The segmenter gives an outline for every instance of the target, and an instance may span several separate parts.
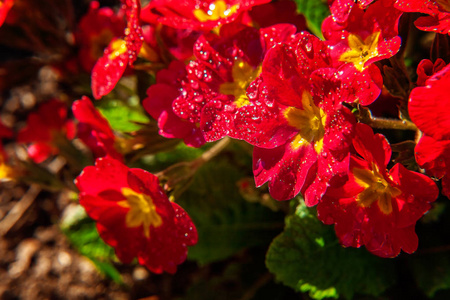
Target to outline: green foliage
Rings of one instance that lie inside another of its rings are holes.
[[[421,220],[416,229],[419,237],[419,248],[416,254],[408,257],[409,265],[418,288],[424,292],[428,297],[436,299],[447,299],[450,292],[450,261],[448,241],[450,234],[450,206],[447,198],[443,197],[434,202],[432,208]],[[447,295],[445,298],[439,297],[442,293]]]
[[[364,249],[344,248],[339,245],[332,226],[323,225],[317,218],[312,209],[308,209],[303,203],[296,208],[295,213],[286,218],[286,226],[284,232],[273,240],[266,257],[266,264],[270,271],[275,274],[276,279],[298,291],[308,292],[313,299],[333,298],[344,297],[350,299],[356,294],[363,294],[377,296],[394,283],[392,265],[386,260],[371,255]]]
[[[261,300],[271,300],[296,299],[296,293],[289,288],[273,282],[273,278],[264,265],[265,250],[260,248],[253,248],[223,262],[216,263],[203,268],[203,272],[195,277],[189,287],[186,293],[180,300],[194,300],[203,299],[226,300],[232,299]]]
[[[323,38],[321,31],[321,26],[322,22],[330,13],[327,2],[326,0],[295,0],[297,7],[298,11],[304,15],[307,21],[308,27],[311,31],[313,33],[319,38]]]
[[[137,130],[142,127],[134,122],[140,122],[144,123],[149,121],[149,118],[148,118],[139,102],[139,100],[135,95],[134,97],[130,97],[127,101],[123,101],[115,99],[109,100],[104,100],[99,104],[98,108],[103,115],[108,121],[113,129],[114,130],[122,132],[131,132]]]
[[[199,241],[197,245],[189,249],[189,258],[204,264],[224,259],[247,247],[262,245],[268,245],[275,235],[281,231],[283,226],[283,214],[274,212],[269,209],[258,204],[246,202],[239,193],[236,184],[239,179],[243,177],[242,168],[238,168],[235,164],[228,162],[224,157],[219,161],[213,160],[199,169],[190,188],[181,197],[180,205],[189,213],[197,228],[199,235]]]
[[[201,155],[210,145],[206,145],[200,148],[195,148],[187,146],[183,143],[179,143],[174,150],[164,152],[160,152],[154,155],[149,155],[145,157],[141,160],[142,165],[137,167],[142,167],[151,172],[158,172],[166,168],[181,161],[189,161],[193,160]]]
[[[103,242],[98,233],[96,227],[95,222],[87,216],[82,207],[78,206],[72,214],[62,222],[61,227],[62,231],[66,235],[70,242],[79,252],[81,254],[91,260],[102,274],[112,279],[118,283],[122,283],[121,275],[112,263],[116,258],[113,248]]]
[[[441,290],[450,289],[450,258],[447,252],[442,253],[436,253],[417,255],[412,262],[412,269],[419,288],[430,298],[434,297],[437,291]]]

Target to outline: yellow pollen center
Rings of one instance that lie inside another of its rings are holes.
[[[162,226],[162,220],[158,213],[156,212],[156,208],[153,202],[151,197],[148,195],[136,193],[136,192],[129,188],[122,188],[121,192],[126,198],[126,200],[120,201],[118,202],[119,206],[129,208],[125,221],[127,227],[138,227],[142,225],[144,230],[144,234],[148,239],[150,236],[150,226],[157,227]]]
[[[127,51],[126,43],[124,40],[120,39],[117,39],[113,41],[111,45],[112,52],[110,53],[108,57],[110,60],[114,60],[115,59]]]
[[[323,139],[325,131],[324,127],[326,120],[326,116],[325,112],[314,104],[311,94],[305,90],[302,96],[303,110],[293,107],[289,107],[284,111],[284,115],[290,126],[297,128],[299,132],[291,143],[291,146],[295,149],[306,146],[312,143],[317,154],[321,152],[323,145]]]
[[[249,100],[246,94],[246,90],[252,81],[260,75],[261,71],[261,65],[255,68],[249,64],[241,60],[236,60],[233,65],[232,70],[232,76],[234,80],[233,82],[226,82],[220,85],[219,92],[226,95],[233,95],[235,98],[234,104],[239,108],[249,104]]]
[[[5,163],[2,153],[0,153],[0,181],[6,180],[7,181],[13,178],[14,176],[14,172],[12,168]]]
[[[392,211],[392,197],[396,197],[400,195],[401,191],[397,188],[390,185],[386,180],[380,173],[377,166],[374,164],[372,164],[372,170],[355,168],[353,169],[353,173],[355,180],[357,184],[364,188],[362,192],[358,194],[356,200],[361,206],[366,207],[370,207],[373,202],[378,201],[378,205],[381,211],[385,214],[390,214]]]
[[[348,62],[353,63],[356,69],[361,72],[365,69],[365,63],[369,60],[377,56],[378,56],[378,46],[380,31],[378,31],[370,35],[363,41],[360,36],[351,33],[348,37],[348,44],[350,49],[342,54],[339,59],[339,61]]]
[[[238,4],[230,6],[226,4],[226,2],[222,0],[218,0],[210,4],[207,12],[200,8],[194,10],[193,13],[196,18],[201,22],[210,21],[216,21],[220,19],[228,17],[232,15],[236,12],[239,7]]]

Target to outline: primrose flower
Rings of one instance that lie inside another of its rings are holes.
[[[435,183],[425,175],[408,170],[398,163],[388,172],[386,168],[391,156],[391,149],[386,139],[380,134],[374,134],[371,128],[364,124],[357,124],[353,145],[358,155],[352,155],[350,159],[349,178],[345,184],[339,187],[330,187],[317,207],[318,218],[326,224],[335,224],[335,231],[342,245],[346,247],[359,247],[364,245],[368,251],[382,257],[396,257],[402,249],[408,253],[414,252],[418,246],[418,238],[414,231],[415,224],[431,207],[430,203],[438,197],[438,189]]]
[[[160,23],[172,27],[182,29],[182,28],[196,30],[200,30],[206,32],[225,24],[234,22],[240,18],[249,10],[254,6],[270,2],[270,0],[195,0],[186,0],[182,1],[174,0],[153,0],[147,6],[143,8],[141,16],[142,20],[151,23]]]
[[[211,33],[202,35],[194,46],[194,54],[196,59],[187,66],[187,78],[182,81],[181,94],[173,103],[173,110],[181,118],[195,124],[199,124],[207,142],[211,142],[219,139],[227,135],[233,138],[241,138],[240,132],[236,130],[234,122],[241,110],[250,103],[247,93],[247,89],[260,73],[262,61],[267,50],[276,43],[288,40],[295,31],[295,26],[288,24],[283,24],[262,29],[258,29],[234,23],[222,26],[219,36]]]
[[[140,1],[136,0],[122,0],[122,5],[127,17],[127,25],[124,38],[115,38],[110,42],[108,46],[104,51],[103,56],[97,61],[92,70],[91,79],[91,88],[95,99],[99,99],[103,96],[111,92],[125,71],[128,65],[132,65],[142,47],[142,29],[139,23]]]
[[[77,135],[91,150],[96,158],[106,156],[106,155],[119,160],[123,159],[121,154],[115,149],[115,136],[108,122],[93,105],[91,100],[88,97],[84,96],[79,100],[75,101],[72,105],[72,110],[75,117],[78,121],[77,128]]]
[[[341,104],[341,97],[345,92],[346,85],[338,75],[337,70],[330,67],[331,61],[328,55],[327,45],[315,37],[305,32],[298,33],[292,42],[276,45],[269,50],[264,59],[261,75],[248,93],[255,93],[250,105],[243,107],[235,122],[244,140],[256,146],[253,155],[253,169],[256,185],[260,186],[269,180],[269,192],[276,200],[288,200],[302,191],[307,205],[312,206],[317,204],[328,186],[340,177],[345,176],[348,166],[349,147],[355,120],[349,110]]]
[[[33,112],[28,115],[26,127],[20,130],[17,137],[17,142],[22,143],[32,143],[27,147],[28,154],[32,160],[38,163],[42,162],[52,154],[56,154],[59,152],[57,144],[64,139],[72,140],[75,135],[75,127],[73,121],[67,118],[67,105],[59,100],[54,99],[40,105],[37,112]]]
[[[140,169],[131,169],[120,162],[109,157],[96,159],[95,166],[87,166],[74,182],[80,191],[80,204],[85,208],[88,215],[97,222],[98,232],[105,242],[115,248],[116,255],[123,263],[130,263],[136,256],[139,263],[145,266],[154,273],[175,273],[177,266],[185,260],[187,255],[187,247],[195,244],[198,238],[196,229],[186,212],[178,205],[169,201],[167,196],[159,185],[159,179],[152,174]]]
[[[342,71],[352,75],[357,78],[362,77],[359,82],[364,84],[360,88],[361,97],[356,100],[363,105],[368,105],[374,101],[379,95],[383,86],[380,71],[373,63],[380,60],[389,58],[397,53],[400,48],[401,40],[398,34],[398,22],[402,12],[392,7],[393,0],[380,0],[370,5],[366,11],[357,6],[353,8],[349,16],[345,23],[337,23],[331,15],[323,21],[322,28],[324,36],[331,46],[331,55],[333,59],[335,67],[339,67]],[[365,89],[370,92],[364,93]]]
[[[98,59],[102,56],[105,47],[107,47],[111,40],[114,38],[120,37],[123,33],[125,28],[125,23],[122,16],[116,15],[112,9],[108,7],[99,8],[99,1],[91,1],[88,13],[82,17],[78,25],[78,30],[75,35],[76,43],[80,48],[79,53],[79,60],[84,70],[90,72]]]
[[[408,107],[411,119],[424,134],[421,138],[415,149],[416,162],[431,175],[443,180],[442,181],[442,193],[450,198],[450,121],[444,112],[447,112],[450,108],[450,96],[448,92],[448,87],[450,84],[450,65],[447,65],[427,79],[424,86],[414,88],[411,93]]]

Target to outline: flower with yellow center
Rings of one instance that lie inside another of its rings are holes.
[[[108,56],[109,60],[113,60],[115,59],[126,52],[127,50],[126,42],[122,39],[117,39],[113,41],[110,46],[111,52]]]
[[[250,103],[248,98],[246,94],[246,90],[252,81],[256,79],[260,75],[261,71],[261,65],[255,68],[246,62],[240,59],[239,59],[234,62],[232,69],[232,76],[234,80],[233,82],[226,82],[220,85],[219,92],[226,95],[232,95],[236,98],[234,102],[238,108],[240,108]]]
[[[323,145],[323,139],[325,131],[324,128],[326,120],[326,115],[323,110],[315,105],[310,93],[304,90],[302,97],[302,101],[303,109],[299,109],[294,107],[290,107],[283,113],[290,126],[297,128],[299,132],[291,143],[292,147],[295,149],[306,146],[312,143],[317,154],[321,152]]]
[[[157,227],[162,226],[162,219],[157,212],[154,204],[152,198],[148,195],[136,193],[136,192],[129,188],[122,188],[121,190],[122,194],[127,198],[125,200],[118,202],[119,206],[129,208],[125,221],[127,227],[138,227],[142,225],[143,227],[145,237],[150,238],[150,226]]]
[[[356,201],[363,207],[370,207],[374,201],[378,201],[378,205],[381,211],[386,215],[392,213],[392,198],[398,197],[401,193],[401,192],[398,188],[394,187],[383,177],[375,164],[372,164],[372,170],[355,168],[353,170],[353,174],[358,185],[365,189],[357,195]]]
[[[230,16],[234,14],[238,10],[239,6],[238,4],[230,6],[226,4],[226,2],[222,0],[218,0],[210,4],[207,12],[206,12],[200,8],[194,10],[193,13],[196,18],[201,22],[212,21],[216,21]]]
[[[378,50],[379,37],[381,32],[377,30],[377,32],[371,34],[364,40],[359,36],[355,34],[349,34],[348,39],[348,45],[350,49],[342,54],[339,59],[339,61],[353,63],[356,69],[361,72],[365,69],[365,63],[369,60],[379,55]]]

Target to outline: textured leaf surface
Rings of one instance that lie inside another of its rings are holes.
[[[78,205],[78,208],[71,217],[64,220],[61,226],[62,231],[67,237],[72,245],[84,256],[90,259],[101,273],[118,283],[122,283],[121,275],[111,262],[117,260],[113,248],[103,242],[97,231],[95,222],[86,215],[82,207]]]
[[[198,171],[190,188],[183,195],[180,204],[189,214],[197,228],[199,236],[199,241],[197,245],[189,249],[188,257],[203,264],[224,259],[247,247],[262,245],[268,245],[275,235],[283,229],[283,214],[274,212],[259,204],[246,202],[239,193],[237,187],[237,181],[244,176],[238,163],[231,163],[224,158],[220,160],[217,158],[205,165]]]
[[[142,127],[137,124],[133,122],[140,122],[144,123],[149,121],[149,118],[147,117],[139,103],[139,100],[135,97],[131,97],[128,101],[112,100],[102,100],[98,107],[98,108],[103,115],[108,121],[113,130],[124,132],[131,132],[137,130]]]
[[[284,232],[275,238],[269,249],[266,259],[266,264],[270,271],[275,274],[276,279],[298,291],[309,292],[310,296],[315,299],[344,297],[350,299],[355,293],[378,296],[394,282],[392,264],[388,261],[371,255],[364,249],[342,248],[336,238],[332,227],[324,225],[318,220],[313,210],[308,208],[302,203],[296,208],[295,213],[286,218],[286,226]]]

